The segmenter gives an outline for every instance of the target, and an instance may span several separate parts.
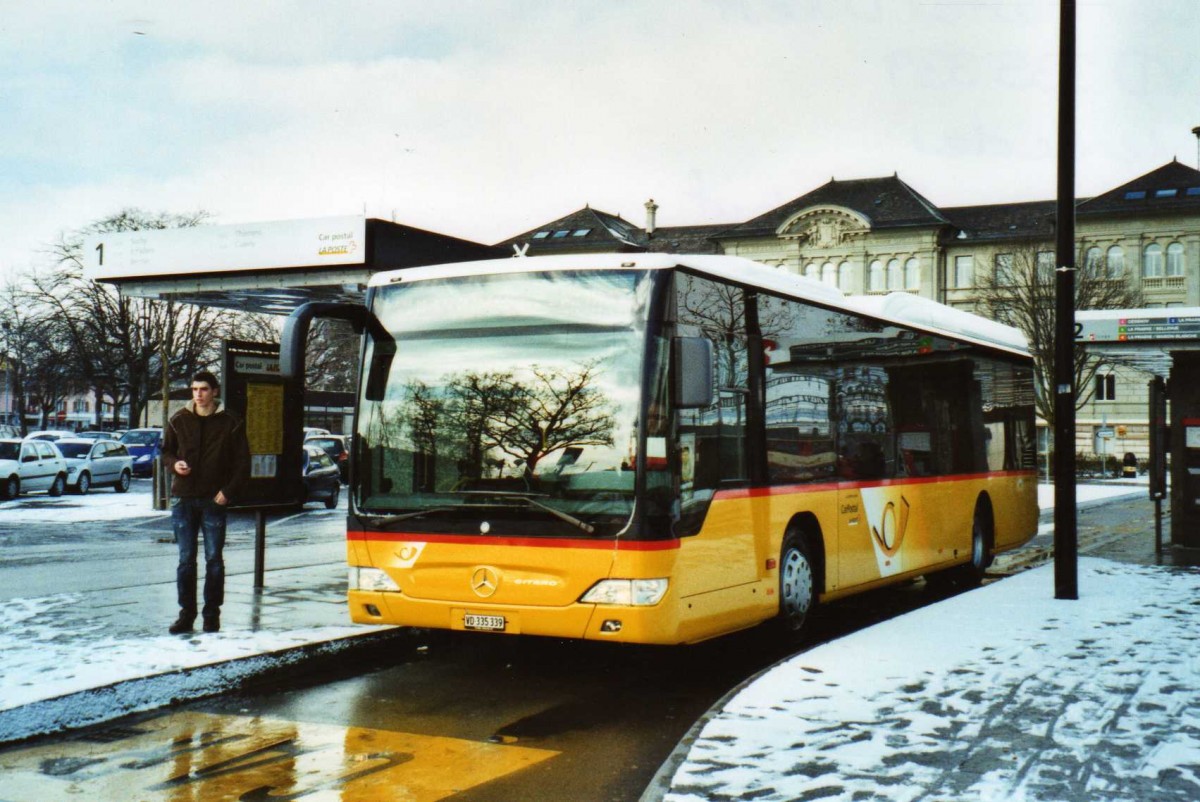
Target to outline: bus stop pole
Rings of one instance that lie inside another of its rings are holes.
[[[256,512],[256,523],[254,557],[254,590],[259,591],[265,587],[264,577],[265,573],[265,545],[266,523],[266,511],[260,507]]]
[[[1055,599],[1077,599],[1077,528],[1075,458],[1075,272],[1075,104],[1076,16],[1075,0],[1060,0],[1060,33],[1058,107],[1058,178],[1056,224],[1057,242],[1054,393],[1053,398],[1055,422],[1055,506],[1054,511]]]

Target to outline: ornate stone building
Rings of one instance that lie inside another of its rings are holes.
[[[733,254],[823,281],[852,294],[912,293],[976,312],[982,282],[1022,250],[1034,250],[1038,264],[1054,269],[1054,200],[956,207],[939,207],[897,176],[878,178],[835,180],[742,223],[679,227],[657,227],[657,203],[648,201],[644,226],[588,207],[500,243],[536,255],[567,252],[648,251]],[[1079,258],[1104,261],[1110,280],[1126,282],[1142,293],[1146,307],[1200,307],[1200,172],[1174,160],[1117,188],[1077,202],[1076,236]],[[1080,452],[1146,455],[1146,374],[1119,367],[1104,370],[1080,395],[1094,396],[1077,414],[1077,441]]]

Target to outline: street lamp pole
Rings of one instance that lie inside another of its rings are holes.
[[[1076,0],[1060,0],[1060,31],[1058,121],[1058,173],[1056,227],[1057,242],[1054,396],[1055,434],[1054,540],[1055,599],[1077,599],[1077,541],[1074,362],[1075,358],[1075,287],[1076,265],[1074,236],[1075,232],[1075,112]]]

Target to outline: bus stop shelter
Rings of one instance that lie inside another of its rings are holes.
[[[108,232],[88,238],[83,248],[84,277],[113,285],[124,296],[283,316],[309,301],[363,303],[369,278],[376,272],[435,264],[506,257],[512,255],[501,249],[388,221],[361,217],[322,218],[142,231]],[[297,504],[303,497],[300,469],[303,446],[304,389],[301,380],[283,378],[279,369],[279,347],[273,344],[225,342],[222,359],[223,402],[244,420],[251,449],[250,481],[239,508],[256,510],[255,588],[263,587],[266,509]]]
[[[1086,350],[1108,361],[1136,368],[1152,376],[1148,419],[1151,430],[1151,496],[1160,498],[1166,495],[1166,453],[1170,454],[1170,482],[1171,540],[1175,545],[1200,548],[1200,383],[1194,379],[1200,372],[1200,307],[1187,308],[1080,311],[1076,313],[1077,341]]]

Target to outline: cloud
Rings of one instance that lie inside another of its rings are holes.
[[[490,243],[589,204],[640,221],[644,200],[655,197],[662,225],[741,221],[808,191],[830,179],[898,174],[936,203],[949,205],[1049,198],[1054,194],[1057,3],[1046,0],[992,4],[867,1],[721,3],[610,2],[605,4],[452,2],[429,6],[412,2],[357,2],[335,7],[315,2],[171,4],[116,1],[18,6],[0,27],[0,59],[15,123],[0,132],[0,268],[28,260],[36,244],[129,205],[170,212],[206,208],[224,222],[363,212]],[[1199,7],[1187,2],[1114,0],[1080,7],[1080,193],[1099,192],[1191,150],[1190,127],[1199,122],[1200,65],[1188,56]]]

